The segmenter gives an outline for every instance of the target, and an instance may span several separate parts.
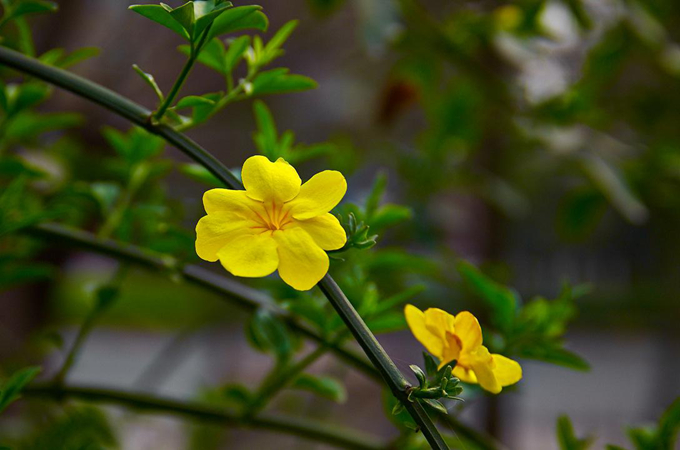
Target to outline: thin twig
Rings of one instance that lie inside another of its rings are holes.
[[[48,384],[46,385],[32,385],[22,389],[22,394],[27,397],[49,397],[58,400],[69,398],[95,402],[117,404],[143,411],[178,415],[197,420],[214,422],[231,427],[268,430],[323,442],[342,448],[365,450],[380,450],[386,447],[375,437],[346,428],[309,419],[268,414],[264,414],[247,419],[226,410],[194,403],[143,394],[110,389],[76,386],[59,386]]]

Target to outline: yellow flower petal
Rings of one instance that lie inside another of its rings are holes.
[[[522,377],[522,367],[515,361],[499,354],[491,354],[494,364],[493,373],[500,384],[504,387],[517,383]]]
[[[426,318],[424,313],[416,307],[410,304],[406,304],[404,311],[405,317],[411,331],[415,338],[432,354],[441,360],[443,355],[444,341],[438,334],[433,334],[426,324]]]
[[[493,360],[487,348],[481,345],[474,355],[471,355],[470,362],[471,367],[474,372],[478,382],[482,388],[492,393],[496,394],[501,392],[502,388],[493,371]]]
[[[329,257],[319,246],[306,231],[299,227],[291,227],[283,230],[274,231],[273,237],[278,244],[279,264],[279,274],[285,283],[300,291],[308,290],[315,286],[327,272],[329,268]]]
[[[483,340],[481,327],[476,317],[469,312],[463,311],[455,316],[455,320],[454,324],[455,328],[455,333],[461,340],[464,351],[474,352],[478,347],[482,345]]]
[[[242,235],[230,241],[218,251],[218,256],[224,268],[234,275],[242,277],[263,277],[268,275],[275,271],[279,264],[279,260],[277,252],[277,243],[272,237],[272,233],[268,231],[260,234],[250,234]]]
[[[295,225],[300,227],[306,231],[323,250],[334,250],[339,249],[344,246],[347,240],[346,232],[336,217],[329,213],[303,221],[296,221]]]
[[[241,190],[219,189],[212,189],[205,192],[203,196],[203,203],[207,214],[212,214],[218,212],[223,212],[228,211],[236,214],[243,215],[248,214],[249,207],[256,203],[246,195],[246,191]]]
[[[218,252],[229,242],[245,234],[252,234],[251,226],[251,222],[229,211],[221,211],[202,217],[197,224],[196,229],[197,235],[195,245],[197,255],[202,259],[207,261],[214,262],[218,260]]]
[[[246,190],[246,194],[252,199],[265,202],[286,202],[296,197],[300,191],[301,180],[295,169],[291,165],[281,158],[273,163],[267,158],[263,156],[257,155],[247,159],[243,165],[242,172],[242,180]]]
[[[446,337],[439,366],[439,369],[450,363],[454,360],[458,360],[460,356],[462,346],[459,337],[449,331],[446,331]]]
[[[292,216],[299,220],[306,220],[327,213],[337,205],[341,201],[345,194],[347,189],[347,184],[345,178],[340,172],[336,171],[327,170],[314,175],[310,180],[303,184],[296,198],[290,202]]]
[[[472,370],[459,365],[458,365],[453,369],[452,374],[459,379],[464,382],[473,384],[477,384],[478,382],[477,378]]]
[[[438,308],[429,308],[424,312],[425,318],[425,325],[432,334],[438,337],[443,341],[447,339],[446,334],[447,331],[453,333],[454,331],[454,316]]]

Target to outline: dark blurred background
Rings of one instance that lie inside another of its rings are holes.
[[[509,3],[489,1],[428,1],[410,15],[411,3],[387,0],[289,1],[261,0],[273,31],[289,20],[300,19],[300,25],[288,41],[279,64],[319,82],[315,90],[266,98],[280,130],[293,129],[299,142],[334,141],[348,150],[328,160],[348,174],[350,200],[363,201],[378,169],[389,172],[387,199],[413,208],[413,219],[382,237],[378,245],[401,247],[408,253],[430,257],[442,263],[441,276],[418,300],[419,306],[438,306],[452,312],[475,307],[457,288],[451,257],[462,257],[482,265],[527,298],[537,295],[555,298],[563,282],[592,284],[593,290],[579,300],[579,315],[567,335],[568,346],[593,366],[588,373],[525,361],[519,389],[490,403],[482,398],[472,399],[463,416],[469,423],[491,431],[511,449],[555,449],[555,417],[566,412],[580,432],[597,434],[598,443],[626,444],[625,425],[653,422],[680,392],[680,263],[680,86],[679,7],[673,0],[646,2],[608,0],[532,2]],[[173,372],[144,387],[177,398],[194,394],[198,388],[225,379],[257,379],[268,366],[268,358],[252,351],[243,338],[241,313],[220,306],[206,311],[199,293],[135,271],[121,302],[136,313],[112,313],[91,337],[69,379],[118,386],[144,386],[144,365],[174,338],[176,328],[192,327],[211,314],[224,319],[185,338],[175,355]],[[40,53],[54,47],[99,46],[102,54],[79,65],[74,71],[153,108],[156,97],[131,69],[132,63],[154,73],[160,87],[169,89],[185,58],[173,49],[181,39],[128,11],[131,1],[61,0],[59,13],[34,19],[36,45]],[[9,354],[34,330],[48,323],[68,323],[71,339],[88,289],[111,270],[111,260],[73,251],[55,257],[64,272],[56,280],[3,292],[0,320],[3,353]],[[314,365],[313,372],[330,372],[347,380],[348,402],[341,406],[280,396],[277,403],[342,418],[342,422],[387,436],[393,433],[372,382],[348,371],[328,356]],[[256,151],[250,135],[256,127],[250,101],[233,104],[210,122],[188,134],[233,168]],[[132,418],[118,411],[115,419],[122,428],[122,449],[186,449],[187,429],[174,420],[143,416]],[[45,110],[81,112],[88,121],[75,132],[93,155],[108,151],[99,130],[106,124],[125,129],[129,125],[106,111],[68,93],[57,91]],[[203,211],[199,200],[204,188],[174,173],[168,184],[170,194],[186,212],[189,230]],[[407,331],[380,335],[380,340],[402,370],[420,359],[421,348]],[[223,448],[308,448],[291,438],[234,431]],[[202,65],[194,68],[184,94],[222,90],[222,80]],[[317,162],[302,169],[306,177],[325,164]],[[166,154],[177,161],[187,158],[169,147]]]

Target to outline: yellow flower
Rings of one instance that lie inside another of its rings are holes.
[[[423,312],[411,304],[405,306],[405,316],[408,324],[414,336],[427,350],[441,361],[439,368],[443,367],[454,359],[458,362],[452,373],[464,382],[473,383],[479,383],[483,389],[493,393],[500,393],[503,387],[511,385],[519,381],[522,377],[522,369],[517,362],[498,354],[491,354],[486,347],[482,345],[482,331],[478,321],[471,313],[464,311],[455,316],[436,308],[430,308]]]
[[[346,234],[339,222],[329,211],[338,204],[345,194],[347,186],[344,176],[338,171],[325,171],[318,173],[303,185],[297,171],[281,157],[273,163],[263,156],[253,156],[246,160],[242,169],[242,180],[246,190],[213,189],[204,193],[203,202],[207,215],[200,219],[197,225],[196,252],[201,259],[213,262],[219,260],[226,270],[237,276],[246,277],[264,277],[277,270],[284,281],[297,290],[309,290],[328,272],[329,258],[325,251],[339,249],[346,243]]]

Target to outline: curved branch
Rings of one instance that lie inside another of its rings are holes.
[[[231,427],[266,430],[293,435],[349,449],[370,450],[384,449],[386,445],[382,443],[375,437],[349,429],[311,419],[268,414],[262,414],[247,419],[226,410],[194,403],[186,402],[138,393],[126,392],[110,389],[77,386],[33,385],[23,389],[21,394],[27,397],[48,397],[58,400],[69,398],[96,402],[117,404],[143,411],[178,415],[197,420],[214,422]]]
[[[187,137],[166,125],[154,123],[150,118],[150,111],[126,98],[104,87],[64,70],[43,64],[39,61],[7,48],[0,47],[0,62],[12,68],[32,75],[42,80],[63,88],[103,106],[113,111],[150,132],[160,136],[206,168],[214,175],[232,189],[244,189],[239,180],[218,160],[207,151]],[[329,274],[317,284],[338,313],[397,399],[402,402],[433,449],[449,449],[423,406],[418,402],[410,402],[407,398],[406,390],[409,384],[368,328],[360,316]]]
[[[173,257],[165,255],[159,255],[133,245],[109,239],[101,239],[91,233],[55,224],[40,224],[25,230],[27,234],[45,240],[49,240],[58,245],[67,245],[82,248],[90,251],[133,263],[154,270],[167,270],[178,274],[186,281],[218,294],[220,299],[230,302],[244,309],[251,311],[261,308],[267,309],[278,316],[290,327],[304,336],[328,349],[345,362],[374,379],[380,380],[380,376],[367,360],[354,352],[324,338],[305,325],[296,320],[285,310],[277,306],[272,298],[261,292],[223,276],[218,275],[199,266],[190,264],[182,265]]]

